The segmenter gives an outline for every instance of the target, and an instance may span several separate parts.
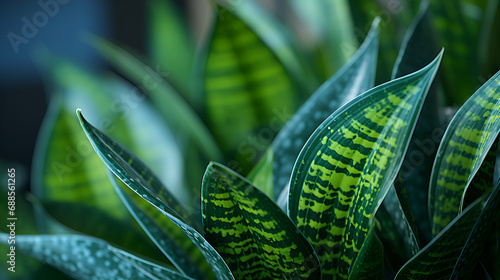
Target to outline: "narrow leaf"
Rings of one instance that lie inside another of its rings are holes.
[[[373,86],[375,78],[375,68],[377,59],[379,19],[375,19],[369,33],[360,48],[347,64],[321,86],[301,107],[286,124],[273,141],[271,148],[274,154],[273,159],[273,171],[274,197],[278,198],[289,182],[294,163],[300,151],[316,127],[317,127],[333,112],[352,99]]]
[[[294,111],[297,106],[298,93],[284,67],[272,52],[246,24],[229,11],[221,10],[216,22],[215,28],[211,40],[205,70],[205,88],[208,120],[215,137],[228,158],[237,160],[243,170],[248,170],[256,157],[271,140],[283,124],[276,121],[276,113],[285,110]]]
[[[254,185],[258,187],[272,199],[274,198],[273,177],[273,172],[272,168],[273,160],[273,154],[272,149],[268,149],[268,150],[262,158],[254,168],[250,172],[247,177]]]
[[[454,266],[473,226],[481,211],[482,201],[478,199],[448,224],[448,226],[440,232],[437,236],[402,267],[397,274],[395,279],[448,279],[451,275]]]
[[[371,226],[363,245],[359,253],[354,262],[349,275],[349,279],[357,280],[366,279],[384,279],[384,252],[382,244],[378,239],[375,233],[375,223]]]
[[[193,279],[182,275],[175,271],[130,254],[113,246],[106,242],[96,238],[79,235],[21,235],[16,237],[16,248],[66,273],[75,279],[170,279],[174,280],[181,279]],[[0,233],[0,240],[5,243],[8,234]]]
[[[319,261],[312,247],[284,212],[267,196],[245,179],[222,165],[212,163],[208,167],[203,180],[202,197],[203,221],[207,239],[221,254],[228,264],[237,279],[321,279],[321,273]]]
[[[369,229],[370,220],[382,202],[397,173],[405,153],[419,113],[426,95],[436,73],[442,54],[441,52],[434,61],[424,68],[414,73],[371,89],[353,100],[334,113],[315,131],[298,157],[293,172],[290,186],[289,215],[317,250],[321,262],[323,273],[335,277],[347,278],[349,268],[359,252]]]
[[[474,94],[458,111],[446,130],[438,150],[431,176],[429,195],[429,210],[432,223],[432,231],[434,235],[442,229],[458,214],[465,195],[473,178],[479,169],[500,131],[500,94],[500,72],[498,72],[477,90]]]
[[[186,215],[179,204],[161,184],[151,171],[137,158],[116,142],[95,128],[86,121],[78,109],[77,114],[81,124],[94,149],[101,159],[114,174],[133,191],[152,205],[159,211],[166,216],[186,234],[189,239],[197,246],[208,262],[212,267],[213,271],[218,279],[235,279],[226,264],[217,252],[193,226],[197,224],[192,221],[190,225],[187,221],[191,219]]]

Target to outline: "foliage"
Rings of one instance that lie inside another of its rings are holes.
[[[394,7],[384,6],[394,17],[372,19],[373,11],[382,11],[374,1],[315,1],[307,4],[293,0],[288,4],[301,28],[285,28],[286,21],[254,1],[218,2],[212,28],[204,47],[196,51],[185,21],[172,1],[150,0],[149,39],[154,68],[114,43],[91,35],[86,39],[123,76],[86,70],[47,52],[41,60],[50,95],[50,106],[41,129],[34,158],[31,204],[36,216],[21,212],[28,219],[36,219],[38,228],[30,228],[16,238],[15,248],[60,271],[48,269],[33,259],[25,258],[16,277],[29,278],[46,268],[44,277],[62,278],[61,272],[74,279],[464,279],[474,274],[485,279],[499,278],[500,190],[496,164],[500,120],[500,71],[493,75],[478,88],[477,77],[491,73],[499,52],[486,51],[487,59],[478,50],[488,50],[496,44],[492,31],[498,22],[497,1],[485,1],[474,8],[484,16],[463,12],[476,5],[467,1],[427,2],[391,12]],[[400,39],[391,20],[409,26],[403,37],[399,53],[395,51]],[[443,118],[450,105],[461,107],[447,124]],[[2,242],[7,244],[8,233],[0,233]],[[355,40],[368,31],[359,47]],[[159,70],[165,66],[170,76]]]

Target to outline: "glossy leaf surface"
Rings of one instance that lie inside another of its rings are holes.
[[[323,273],[335,278],[347,278],[349,269],[360,250],[369,229],[369,222],[382,202],[399,169],[423,102],[439,65],[442,53],[434,61],[419,71],[371,89],[338,110],[333,114],[314,132],[296,161],[290,186],[289,215],[315,248],[321,261]]]
[[[319,262],[313,248],[284,212],[266,195],[245,179],[222,165],[212,163],[208,167],[204,177],[202,191],[202,203],[204,227],[207,239],[221,254],[228,264],[237,279],[321,279],[321,272]]]

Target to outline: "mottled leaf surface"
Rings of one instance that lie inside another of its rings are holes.
[[[316,249],[322,265],[323,274],[342,279],[346,279],[352,263],[359,252],[369,229],[369,222],[382,202],[399,169],[424,100],[438,67],[442,53],[426,67],[414,73],[371,89],[353,100],[334,113],[315,131],[298,157],[293,172],[290,186],[289,215]]]
[[[448,224],[459,212],[466,192],[471,182],[494,143],[500,130],[500,93],[500,72],[498,72],[477,90],[474,94],[458,111],[446,130],[436,156],[430,182],[429,199],[430,215],[432,219],[432,231],[435,235]]]
[[[375,233],[375,222],[368,232],[367,236],[361,249],[359,253],[354,262],[349,274],[349,279],[357,280],[366,279],[377,279],[379,280],[384,279],[384,249],[382,244],[377,237]]]
[[[161,184],[155,176],[141,161],[119,144],[98,130],[87,122],[82,116],[80,111],[77,111],[80,123],[95,150],[101,159],[114,174],[133,191],[148,202],[169,219],[184,232],[187,237],[196,245],[204,256],[218,279],[235,279],[226,264],[217,252],[205,239],[198,231],[198,220],[193,220],[184,212],[182,207],[168,191]],[[191,224],[187,222],[191,220]]]
[[[247,180],[222,165],[212,163],[208,167],[204,177],[202,191],[202,204],[204,228],[207,240],[220,252],[237,279],[321,279],[321,273],[319,261],[312,247],[301,233],[283,211],[265,194],[258,189]]]
[[[262,151],[262,147],[270,141],[282,124],[277,124],[276,113],[284,110],[293,111],[297,108],[297,91],[291,79],[283,66],[273,53],[247,25],[228,10],[220,10],[216,22],[211,40],[205,67],[205,87],[207,115],[211,130],[228,157],[232,159],[237,159],[243,170],[248,170],[257,153]],[[256,139],[257,144],[250,144],[250,139]],[[275,127],[271,128],[272,121]]]
[[[138,257],[119,249],[100,239],[79,235],[21,235],[16,237],[16,248],[62,271],[74,278],[83,280],[90,279],[169,279],[173,280],[180,279],[193,279],[182,275],[175,271]],[[7,239],[7,234],[0,233],[0,240],[4,243]]]
[[[280,194],[289,182],[294,163],[300,151],[316,127],[318,127],[327,117],[340,107],[352,99],[370,88],[374,85],[378,46],[378,27],[379,21],[377,18],[373,23],[371,30],[364,42],[356,53],[347,64],[321,86],[301,107],[286,124],[273,141],[271,148],[274,154],[273,161],[273,173],[274,195],[277,199]]]

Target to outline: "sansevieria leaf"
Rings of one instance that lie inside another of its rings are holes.
[[[370,88],[374,86],[378,46],[378,29],[380,19],[376,18],[373,23],[369,33],[360,48],[347,64],[328,80],[308,99],[286,124],[273,141],[271,148],[274,154],[272,167],[273,172],[274,195],[277,200],[279,195],[286,187],[289,182],[294,163],[300,151],[316,127],[317,127],[331,114],[340,107],[352,99]]]
[[[370,222],[396,177],[425,97],[436,73],[442,54],[441,52],[435,60],[419,71],[376,87],[356,98],[335,112],[315,131],[298,157],[291,177],[289,204],[289,215],[315,248],[321,262],[323,274],[332,279],[347,279],[349,269],[360,250],[369,229]]]
[[[81,125],[96,152],[109,169],[126,185],[137,194],[153,206],[160,212],[171,220],[176,226],[182,230],[185,234],[198,248],[205,257],[206,261],[210,264],[215,275],[219,279],[235,279],[224,261],[217,252],[205,239],[198,230],[199,228],[198,221],[192,219],[184,212],[182,207],[168,191],[159,181],[153,173],[136,157],[108,136],[98,130],[86,121],[81,114],[80,110],[76,110]]]
[[[266,195],[245,179],[224,166],[212,162],[208,167],[204,177],[202,189],[202,204],[204,228],[207,240],[218,250],[229,266],[237,279],[321,279],[321,271],[319,261],[312,247],[302,234],[284,212]]]
[[[286,70],[273,53],[250,28],[230,11],[221,8],[214,29],[208,53],[205,69],[205,89],[208,121],[216,139],[230,159],[237,159],[243,170],[249,169],[250,163],[256,160],[257,155],[271,140],[284,123],[276,117],[276,112],[289,111],[294,112],[297,106],[298,92]],[[258,144],[252,144],[255,140]]]
[[[468,188],[470,184],[500,132],[500,89],[500,72],[498,72],[481,86],[467,102],[458,111],[446,130],[438,150],[431,176],[429,195],[429,208],[432,224],[432,231],[434,235],[444,228],[459,212]]]
[[[91,279],[155,279],[186,280],[194,278],[186,277],[171,269],[151,262],[128,253],[111,245],[107,242],[97,238],[80,235],[66,235],[59,234],[55,235],[24,235],[16,236],[16,248],[64,272],[73,278],[82,280]],[[0,233],[0,241],[6,242],[8,234]]]

